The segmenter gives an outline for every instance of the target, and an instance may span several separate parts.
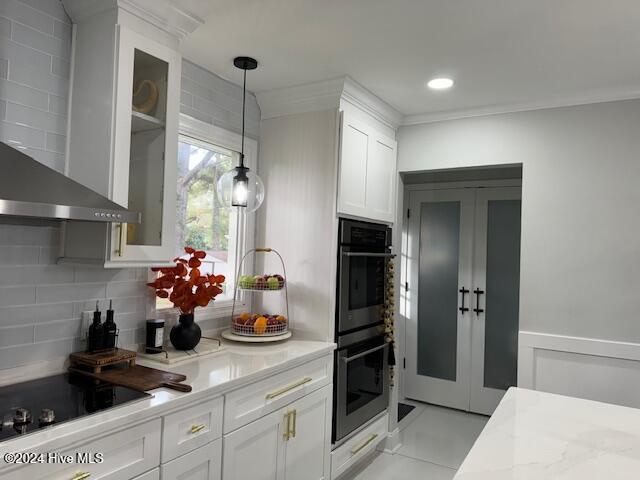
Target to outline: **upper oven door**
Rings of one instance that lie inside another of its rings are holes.
[[[340,250],[339,268],[338,323],[338,335],[350,330],[373,325],[382,321],[385,293],[386,260],[392,256],[387,249],[376,249],[376,251],[362,247],[342,246]]]

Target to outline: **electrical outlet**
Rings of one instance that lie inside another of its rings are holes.
[[[88,334],[89,327],[93,321],[93,317],[94,311],[83,311],[82,314],[81,336],[80,339],[81,342],[85,342]]]

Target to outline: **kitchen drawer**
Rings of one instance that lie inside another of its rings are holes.
[[[225,396],[224,432],[228,433],[292,402],[323,386],[332,382],[332,372],[333,356],[329,355],[284,372],[274,375],[231,392]]]
[[[331,452],[331,478],[335,479],[375,449],[379,443],[387,437],[388,431],[388,416],[386,413],[374,421],[369,425],[349,439],[342,445]]]
[[[219,397],[212,400],[167,415],[163,417],[162,446],[162,462],[164,463],[204,445],[222,436],[223,406],[223,397]]]
[[[160,470],[159,468],[155,468],[155,469],[148,472],[132,479],[133,480],[160,480]],[[91,480],[91,477],[89,477],[88,480]]]
[[[162,480],[221,480],[222,450],[222,439],[220,438],[193,451],[175,459],[161,466],[162,476]]]
[[[129,480],[158,466],[160,459],[161,420],[157,419],[134,427],[59,451],[60,455],[71,455],[74,463],[65,463],[31,464],[11,471],[2,476],[2,480],[70,480],[74,479]],[[103,453],[103,463],[76,463],[78,452],[93,454]],[[142,479],[148,480],[143,474]],[[151,475],[150,479],[157,478]]]

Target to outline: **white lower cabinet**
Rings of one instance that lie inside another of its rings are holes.
[[[162,480],[221,480],[221,462],[222,440],[220,438],[212,442],[165,464],[161,465]]]
[[[336,479],[345,472],[358,463],[377,447],[377,445],[387,437],[388,427],[388,414],[386,413],[377,418],[363,429],[359,431],[341,445],[331,452],[331,465],[332,479]]]
[[[146,473],[136,477],[131,480],[160,480],[160,468],[156,468]]]
[[[224,436],[223,445],[223,480],[230,480],[309,480],[329,480],[329,455],[331,430],[332,386],[327,385],[286,406]]]

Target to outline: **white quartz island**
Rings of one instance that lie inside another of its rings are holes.
[[[455,480],[583,480],[602,479],[611,480],[640,478],[640,410],[626,407],[517,388],[510,388],[458,471]]]

